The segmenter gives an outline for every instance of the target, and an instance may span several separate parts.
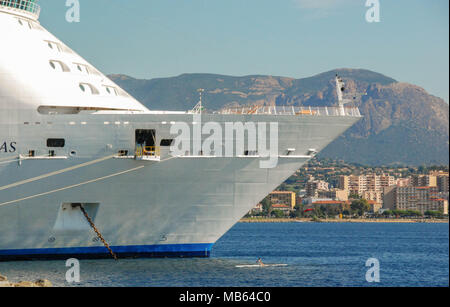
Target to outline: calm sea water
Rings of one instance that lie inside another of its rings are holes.
[[[162,259],[110,260],[89,260],[81,261],[81,283],[76,286],[331,286],[449,286],[449,227],[447,223],[442,224],[338,223],[238,223],[223,237],[218,241],[213,250],[211,258],[201,259]],[[29,262],[0,262],[0,272],[15,281],[43,278],[49,279],[57,286],[70,286],[65,281],[65,261],[31,261]],[[368,268],[365,264],[368,258],[377,258],[380,263],[380,283],[376,284],[366,282],[365,275]],[[254,264],[259,256],[266,263],[286,263],[287,267],[237,268],[239,264]]]

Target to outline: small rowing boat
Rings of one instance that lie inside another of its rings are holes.
[[[287,264],[266,264],[262,265],[258,264],[253,264],[249,265],[236,265],[235,267],[240,268],[244,268],[261,267],[278,267],[287,266]]]

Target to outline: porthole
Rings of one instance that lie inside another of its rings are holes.
[[[76,156],[77,152],[74,150],[73,149],[70,153],[71,156]]]
[[[107,87],[106,86],[106,91],[110,94],[111,93],[109,88]]]
[[[21,20],[19,19],[18,18],[18,23],[23,26],[23,24]]]
[[[78,70],[81,72],[82,72],[82,69],[80,65],[77,65]]]
[[[82,91],[85,92],[86,89],[85,88],[83,84],[80,84],[79,86]]]
[[[51,67],[54,69],[56,69],[56,68],[55,64],[51,61],[49,62]]]
[[[51,49],[53,49],[53,47],[51,43],[49,41],[48,43],[48,47]]]

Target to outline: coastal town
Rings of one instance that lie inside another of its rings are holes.
[[[329,159],[313,159],[252,209],[245,217],[243,221],[271,219],[285,220],[300,219],[308,219],[312,221],[328,220],[332,221],[359,220],[367,219],[383,221],[388,220],[437,220],[448,221],[449,177],[448,166],[392,167],[373,167],[336,161]]]

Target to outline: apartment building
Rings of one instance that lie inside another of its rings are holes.
[[[347,190],[349,194],[355,194],[363,197],[365,192],[382,192],[383,188],[395,185],[396,181],[395,177],[389,175],[381,174],[383,175],[369,174],[370,175],[350,176],[341,176],[339,179],[339,188]]]
[[[289,191],[274,191],[270,193],[268,197],[272,204],[283,204],[288,206],[292,209],[294,209],[296,205],[296,193]]]
[[[383,202],[383,192],[381,191],[368,190],[363,192],[362,197],[363,198],[369,201],[373,201],[376,203],[381,205]]]
[[[318,197],[318,194],[319,190],[326,191],[330,190],[329,189],[329,185],[327,182],[320,180],[313,180],[306,183],[306,197]]]
[[[448,200],[439,197],[439,191],[437,187],[433,186],[416,187],[412,186],[407,186],[405,187],[388,187],[384,189],[383,202],[383,208],[387,209],[404,210],[412,210],[421,212],[423,214],[427,211],[438,211],[444,214],[448,214]]]
[[[396,181],[395,185],[400,186],[410,186],[411,184],[411,178],[398,178]]]
[[[437,176],[433,175],[413,175],[411,181],[412,186],[417,187],[426,187],[424,186],[436,187],[437,185]]]
[[[439,192],[444,193],[449,193],[449,177],[448,173],[445,175],[441,175],[437,176],[437,186],[439,190]]]
[[[335,189],[332,189],[328,190],[319,190],[317,194],[318,194],[317,197],[320,198],[327,199],[331,199],[339,201],[347,201],[348,199],[348,192],[347,190]]]

